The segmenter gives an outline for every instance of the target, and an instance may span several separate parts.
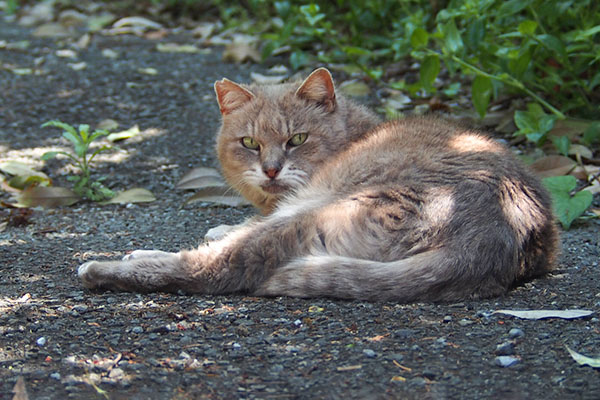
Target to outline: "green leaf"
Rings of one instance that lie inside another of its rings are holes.
[[[88,141],[89,125],[85,124],[80,124],[78,128],[80,137],[83,139],[83,142],[87,142]]]
[[[431,89],[434,82],[440,71],[440,62],[439,57],[435,55],[432,55],[425,58],[421,65],[420,70],[420,81],[423,86],[427,89]]]
[[[509,60],[508,65],[509,69],[512,73],[517,79],[521,79],[529,67],[531,63],[531,53],[528,48],[526,51],[524,51],[518,56]]]
[[[64,131],[62,134],[62,136],[70,142],[74,147],[83,143],[81,139],[78,135],[71,133],[73,132],[68,131]]]
[[[518,27],[518,31],[522,34],[527,36],[529,35],[533,35],[533,34],[537,28],[538,25],[536,21],[530,20],[525,20],[520,23]]]
[[[481,18],[474,21],[467,26],[465,34],[465,42],[469,48],[475,50],[482,46],[486,46],[485,39],[486,30],[485,19]]]
[[[523,111],[516,111],[514,115],[514,121],[519,130],[524,133],[535,132],[537,129],[537,122],[535,118],[531,113]]]
[[[304,66],[308,64],[308,59],[307,55],[303,52],[299,50],[293,52],[290,56],[290,64],[294,70],[297,70]]]
[[[593,194],[588,191],[580,191],[571,197],[570,192],[577,186],[577,181],[575,177],[569,175],[567,176],[548,177],[543,179],[543,183],[550,192],[552,196],[554,210],[556,215],[564,229],[568,230],[574,220],[583,214],[591,204],[593,200]]]
[[[76,145],[75,143],[74,149],[76,154],[79,158],[83,159],[86,153],[88,148],[88,144],[86,143],[77,143]]]
[[[416,28],[413,32],[410,39],[411,46],[416,49],[424,47],[426,47],[429,39],[429,35],[428,32],[421,28]]]
[[[583,133],[583,140],[584,144],[589,145],[590,145],[598,141],[600,141],[600,122],[593,122]]]
[[[566,136],[557,136],[552,135],[550,138],[552,142],[557,149],[562,155],[567,156],[568,156],[569,152],[569,149],[571,144],[569,138]]]
[[[352,46],[345,46],[341,49],[348,55],[353,56],[362,56],[371,55],[371,51],[368,50],[360,47]]]
[[[491,79],[485,76],[479,75],[474,79],[472,86],[472,101],[477,111],[481,118],[485,116],[487,109],[493,90]]]
[[[454,19],[452,19],[443,26],[442,33],[444,34],[445,42],[445,49],[451,54],[457,53],[463,49],[463,42],[461,38],[460,34],[456,26]]]
[[[48,127],[48,126],[61,128],[62,129],[67,132],[71,133],[71,134],[77,138],[78,134],[74,127],[68,124],[62,122],[58,120],[51,120],[41,125],[41,127]]]
[[[515,14],[525,9],[529,5],[529,1],[523,0],[510,0],[504,2],[498,11],[498,15],[503,17]]]
[[[566,50],[564,45],[562,41],[556,37],[548,34],[544,34],[536,36],[543,44],[543,45],[551,51],[557,54],[558,57],[561,61],[566,59]]]
[[[291,6],[289,1],[277,1],[275,2],[274,3],[274,7],[276,11],[279,15],[280,16],[285,19],[289,15],[291,10]]]
[[[575,40],[579,41],[588,40],[589,37],[594,35],[600,32],[600,25],[597,25],[589,29],[583,31],[579,31],[575,37]]]

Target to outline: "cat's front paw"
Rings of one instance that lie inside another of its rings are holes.
[[[229,233],[239,226],[233,225],[235,226],[223,224],[208,230],[203,239],[208,242],[221,240]]]
[[[151,258],[168,257],[173,255],[177,253],[172,253],[156,250],[136,250],[126,255],[121,259],[124,261],[135,259],[146,258]]]

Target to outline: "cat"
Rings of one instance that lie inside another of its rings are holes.
[[[243,86],[224,79],[214,83],[222,118],[217,147],[225,178],[264,214],[228,232],[221,240],[205,243],[195,250],[172,253],[138,250],[119,261],[91,261],[79,266],[78,274],[86,287],[147,292],[161,290],[213,294],[238,293],[261,296],[323,297],[398,302],[430,301],[435,302],[499,296],[520,283],[542,275],[553,269],[558,251],[558,232],[552,215],[550,198],[539,180],[503,146],[482,134],[434,117],[415,117],[380,123],[376,115],[336,93],[330,72],[321,67],[302,82],[267,86]]]

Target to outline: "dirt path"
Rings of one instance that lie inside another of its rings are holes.
[[[257,66],[222,64],[218,48],[207,54],[177,54],[156,52],[156,42],[131,36],[107,37],[96,35],[75,60],[56,56],[56,50],[69,48],[58,41],[31,38],[23,28],[0,21],[0,39],[12,43],[26,38],[32,42],[25,50],[0,50],[0,161],[19,160],[34,162],[49,148],[64,146],[56,130],[39,128],[43,122],[53,119],[94,125],[107,117],[118,121],[123,129],[138,123],[143,134],[122,144],[117,156],[103,158],[99,169],[111,186],[123,189],[138,186],[152,190],[158,199],[153,203],[122,206],[100,206],[88,203],[52,210],[35,209],[28,225],[7,227],[0,235],[0,399],[9,399],[17,378],[22,376],[31,399],[299,398],[532,399],[597,399],[600,392],[600,371],[574,363],[564,345],[589,356],[600,356],[600,326],[597,313],[585,319],[521,320],[492,312],[501,309],[600,309],[600,225],[597,220],[579,224],[563,236],[563,258],[555,275],[533,282],[500,299],[440,305],[422,304],[405,305],[281,298],[264,299],[235,296],[183,296],[167,294],[93,293],[83,290],[74,273],[81,261],[94,257],[117,257],[135,248],[171,250],[195,246],[208,228],[223,223],[236,223],[254,212],[249,208],[218,208],[183,204],[188,195],[173,188],[178,179],[193,166],[216,166],[212,139],[218,123],[218,110],[213,98],[212,83],[223,76],[248,82],[250,70],[262,70]],[[43,169],[59,184],[64,184],[64,162],[52,161]],[[162,40],[188,43],[192,39],[184,34]],[[17,75],[9,69],[33,68],[33,74]],[[104,49],[116,51],[116,60],[101,56]],[[84,61],[86,68],[76,71],[67,65]],[[157,75],[142,74],[140,68],[156,68]],[[516,362],[507,367],[497,365],[502,362]]]

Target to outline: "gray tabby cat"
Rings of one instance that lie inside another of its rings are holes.
[[[270,296],[325,297],[405,302],[420,301],[446,301],[497,296],[519,283],[547,273],[555,264],[558,237],[548,195],[538,180],[504,146],[476,132],[431,117],[413,118],[380,124],[373,114],[336,93],[329,71],[319,68],[302,83],[242,86],[225,79],[214,83],[223,120],[216,145],[225,178],[264,214],[227,233],[223,239],[203,244],[196,250],[173,253],[137,250],[120,261],[88,262],[79,267],[79,276],[86,287],[136,291],[181,290],[191,293],[241,293]]]

